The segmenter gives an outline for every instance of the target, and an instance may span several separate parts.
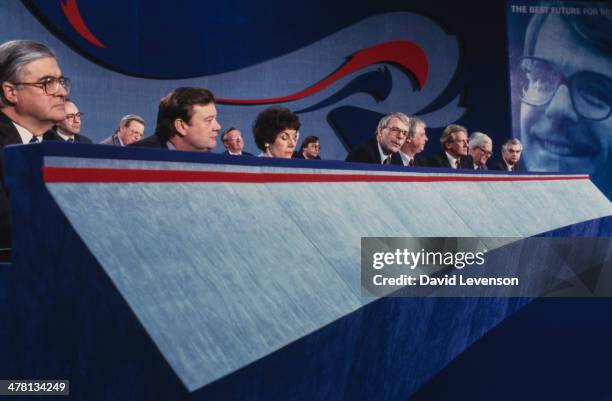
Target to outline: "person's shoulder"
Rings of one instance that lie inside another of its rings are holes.
[[[345,161],[350,162],[378,163],[376,155],[378,151],[376,137],[367,140],[363,142],[349,152],[345,160]]]
[[[64,141],[55,130],[51,129],[50,129],[44,133],[43,136],[43,141]]]
[[[499,160],[490,165],[489,168],[491,170],[499,170],[504,171],[502,170],[507,170],[506,166],[504,162]]]
[[[446,154],[445,156],[444,152],[440,152],[431,156],[427,159],[426,160],[426,165],[430,167],[445,167],[445,159],[447,162]]]
[[[4,113],[0,111],[0,146],[3,146],[11,144],[21,144],[22,142],[21,138],[15,126],[12,122]]]
[[[161,139],[158,135],[152,135],[142,139],[136,142],[130,144],[127,146],[138,147],[163,148],[167,150],[167,145],[165,140]]]
[[[101,141],[100,144],[111,145],[115,145],[117,134],[114,134],[110,136]]]
[[[84,135],[80,134],[75,134],[75,142],[79,143],[88,144],[92,144],[93,142],[91,139]]]

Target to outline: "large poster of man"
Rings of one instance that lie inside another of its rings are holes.
[[[588,173],[593,181],[608,198],[612,200],[612,5],[608,2],[558,2],[510,1],[507,8],[511,89],[513,135],[523,142],[523,161],[529,171],[557,171],[569,173]]]

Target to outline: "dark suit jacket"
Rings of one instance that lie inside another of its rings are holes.
[[[433,167],[437,167],[452,168],[446,155],[445,151],[441,151],[441,152],[435,155],[428,159],[428,166]],[[473,158],[469,155],[461,158],[460,161],[460,169],[474,169]]]
[[[100,142],[100,144],[111,145],[118,146],[122,146],[117,133],[114,134]]]
[[[48,130],[43,136],[43,140],[54,140],[66,142],[55,130]],[[80,143],[91,144],[92,142],[90,139],[83,135],[78,134],[74,134],[74,142],[76,143]]]
[[[142,147],[157,148],[164,149],[168,149],[167,144],[166,145],[167,140],[160,137],[156,135],[154,135],[141,139],[140,141],[134,142],[127,146]]]
[[[427,159],[422,156],[418,154],[416,154],[413,158],[413,166],[411,167],[424,167],[428,166],[427,161]]]
[[[301,152],[295,151],[292,156],[293,159],[305,159],[305,158]],[[318,156],[313,159],[314,160],[321,160],[320,156]]]
[[[243,151],[241,156],[252,156],[254,155],[248,152]],[[228,150],[225,150],[223,154],[230,156],[237,156],[235,155],[231,155]]]
[[[502,160],[495,162],[491,167],[491,170],[495,170],[508,171],[505,162]],[[520,162],[515,165],[513,172],[518,172],[523,171],[523,169],[520,163]]]
[[[372,137],[349,152],[345,160],[348,162],[356,162],[374,164],[381,164],[382,162],[376,137]],[[391,165],[403,165],[402,159],[397,151],[396,153],[392,154]]]
[[[8,193],[5,186],[3,168],[4,168],[3,159],[3,149],[6,145],[15,144],[22,144],[21,138],[16,128],[10,119],[5,114],[0,111],[0,248],[10,248],[11,244],[10,239],[10,214]]]

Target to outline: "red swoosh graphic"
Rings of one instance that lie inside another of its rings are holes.
[[[301,91],[286,96],[273,98],[259,99],[232,99],[226,98],[216,99],[217,103],[230,104],[266,104],[287,102],[301,99],[311,95],[324,89],[336,81],[343,77],[369,65],[380,63],[389,63],[397,65],[413,73],[417,79],[420,89],[422,89],[427,78],[429,66],[425,52],[416,44],[412,42],[403,40],[387,42],[369,47],[354,53],[350,55],[346,63],[333,73],[321,81]]]
[[[97,39],[91,32],[86,25],[80,14],[77,4],[77,0],[67,0],[66,4],[64,1],[60,2],[61,8],[64,14],[74,29],[86,40],[90,43],[98,47],[105,48],[107,47]]]

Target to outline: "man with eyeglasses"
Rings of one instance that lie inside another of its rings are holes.
[[[64,100],[70,90],[70,80],[63,76],[53,51],[43,44],[25,40],[13,40],[0,45],[0,83],[2,87],[0,93],[0,259],[5,260],[9,259],[10,239],[9,206],[8,195],[5,188],[2,168],[3,164],[2,155],[4,146],[11,144],[39,143],[47,131],[65,118]]]
[[[599,15],[563,15],[543,14],[532,17],[526,30],[524,57],[519,61],[517,71],[521,101],[520,114],[520,137],[524,144],[524,164],[529,171],[552,171],[589,173],[593,181],[608,197],[612,199],[612,119],[611,115],[612,99],[612,24],[609,13]]]
[[[502,146],[502,160],[494,164],[491,169],[493,170],[497,170],[513,172],[521,171],[523,170],[519,162],[521,157],[522,150],[523,148],[521,143],[517,138],[513,138],[506,141]]]
[[[451,124],[444,128],[440,141],[442,149],[439,154],[432,156],[428,161],[429,167],[439,167],[457,169],[474,169],[472,157],[468,153],[468,142],[467,129],[461,125]]]
[[[222,138],[222,142],[225,148],[224,154],[234,156],[252,156],[254,155],[243,150],[244,146],[244,141],[241,132],[235,127],[231,127],[224,131]]]
[[[425,145],[428,140],[425,129],[427,127],[424,121],[417,117],[410,117],[408,128],[407,138],[399,153],[404,165],[412,167],[426,166],[426,159],[419,155],[424,149]]]
[[[145,120],[140,116],[132,114],[129,114],[122,117],[115,133],[104,140],[99,144],[119,146],[126,146],[141,140],[144,134],[145,126]]]
[[[364,142],[349,152],[345,160],[348,162],[354,162],[389,165],[403,165],[399,152],[407,137],[409,122],[409,118],[403,113],[399,112],[395,112],[387,115],[381,119],[378,125],[375,136]]]
[[[91,140],[85,136],[80,134],[82,117],[84,115],[79,110],[75,103],[66,97],[65,104],[66,118],[55,126],[55,131],[51,130],[44,134],[44,140],[57,140],[72,143],[79,143],[92,144]]]
[[[475,170],[488,170],[487,162],[491,156],[493,147],[492,139],[487,135],[481,132],[473,132],[470,136],[468,141],[469,149],[469,155],[472,157]]]

